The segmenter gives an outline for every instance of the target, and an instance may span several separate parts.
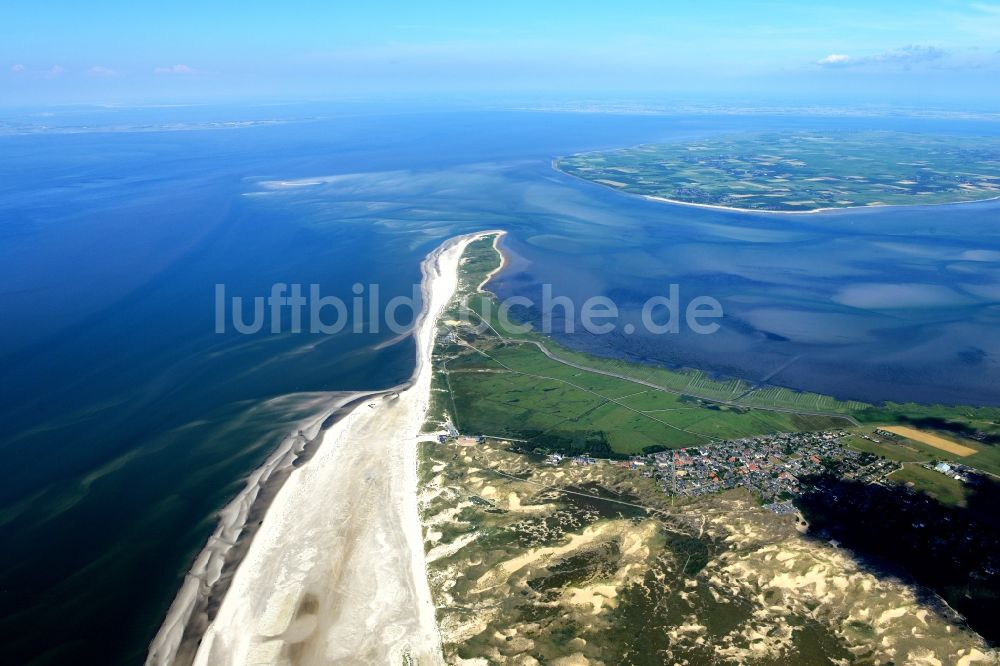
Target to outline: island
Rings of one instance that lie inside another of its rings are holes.
[[[989,137],[932,136],[885,131],[831,132],[725,134],[701,140],[637,146],[576,154],[554,160],[553,165],[560,172],[624,192],[671,203],[751,211],[809,213],[832,209],[908,205],[938,205],[986,200],[1000,197],[1000,139]]]
[[[419,489],[427,573],[446,663],[576,664],[745,663],[993,663],[1000,544],[994,510],[1000,466],[1000,409],[896,404],[875,405],[708,376],[696,370],[673,370],[581,354],[494,316],[497,301],[486,288],[503,264],[499,233],[466,245],[453,298],[440,317],[432,356],[433,382],[420,454]]]

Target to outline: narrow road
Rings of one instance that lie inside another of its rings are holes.
[[[720,442],[718,438],[688,430],[659,419],[647,413],[629,406],[617,399],[606,396],[595,391],[561,378],[534,374],[517,370],[508,366],[489,354],[472,345],[468,345],[471,349],[493,361],[508,371],[529,377],[564,383],[577,389],[591,394],[607,402],[613,403],[629,411],[657,422],[669,428],[712,442]]]

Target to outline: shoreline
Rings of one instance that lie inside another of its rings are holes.
[[[494,250],[500,258],[500,262],[498,266],[487,274],[486,276],[476,288],[476,293],[481,293],[485,291],[485,285],[506,266],[507,260],[505,255],[499,247],[500,240],[505,236],[507,232],[502,230],[496,230],[495,235],[492,245]]]
[[[218,524],[188,570],[147,651],[146,666],[167,666],[192,663],[197,646],[208,623],[207,619],[218,607],[228,590],[233,574],[253,540],[268,506],[290,472],[313,456],[326,430],[353,410],[361,401],[384,392],[331,392],[322,401],[332,404],[317,415],[300,422],[301,428],[287,434],[262,465],[251,472],[243,489],[218,512]]]
[[[927,203],[866,205],[858,206],[824,207],[807,210],[773,210],[742,208],[737,207],[684,201],[653,195],[631,192],[579,176],[560,169],[555,159],[550,162],[551,169],[566,176],[629,196],[657,202],[699,208],[741,213],[788,215],[808,215],[841,211],[881,210],[886,209],[915,208],[949,206],[984,203],[1000,200],[1000,195],[986,198],[963,201]]]
[[[844,211],[879,210],[889,209],[955,206],[990,202],[1000,200],[1000,195],[993,197],[964,201],[929,203],[897,204],[884,204],[859,206],[825,207],[807,210],[789,211],[739,208],[719,205],[688,202],[650,195],[646,195],[624,192],[623,193],[641,197],[648,200],[685,206],[713,209],[744,213],[774,214],[787,215],[806,215]]]
[[[314,421],[313,453],[308,464],[289,465],[279,487],[268,497],[255,493],[243,514],[248,517],[255,508],[263,515],[252,537],[245,537],[241,561],[232,564],[233,572],[211,622],[192,623],[198,600],[203,614],[213,609],[197,595],[203,559],[213,549],[215,534],[194,564],[150,650],[146,664],[201,664],[288,663],[287,656],[294,653],[295,663],[323,663],[336,658],[358,658],[371,662],[398,662],[409,657],[442,664],[434,609],[426,579],[422,534],[417,507],[417,439],[427,416],[432,370],[430,360],[438,319],[457,287],[459,259],[468,243],[497,231],[484,231],[448,239],[426,257],[421,266],[423,306],[413,329],[417,342],[417,362],[409,382],[385,391],[354,394]],[[256,470],[248,483],[249,488],[262,470]],[[322,501],[323,512],[314,509]],[[225,552],[234,553],[235,543]]]

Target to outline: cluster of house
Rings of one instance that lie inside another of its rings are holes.
[[[592,457],[586,454],[572,456],[568,456],[558,453],[554,453],[546,456],[545,461],[546,464],[557,465],[566,460],[578,465],[592,465],[597,463],[598,459]]]
[[[897,464],[847,447],[839,441],[847,433],[840,431],[776,434],[726,441],[715,444],[652,454],[651,459],[665,491],[672,494],[694,496],[736,487],[746,487],[759,493],[765,500],[786,499],[801,492],[800,478],[827,470],[834,471],[840,476],[865,481],[878,480],[898,468]]]
[[[639,472],[644,476],[658,478],[665,493],[685,496],[697,496],[737,487],[745,487],[759,494],[767,507],[776,513],[791,513],[796,510],[789,499],[803,491],[801,478],[828,471],[840,477],[865,482],[880,482],[900,467],[899,463],[848,447],[840,440],[848,434],[843,431],[816,432],[783,433],[728,440],[708,445],[659,452],[645,456],[635,456],[627,460],[605,461],[609,464]],[[958,463],[938,462],[924,466],[965,482],[977,472]],[[587,454],[575,455],[552,453],[545,457],[545,464],[593,465],[602,461]],[[482,443],[486,437],[479,435],[462,435],[449,421],[438,441],[451,441],[468,446]],[[499,440],[504,446],[511,442]]]
[[[480,435],[462,435],[459,431],[449,420],[444,423],[444,433],[438,435],[438,441],[441,443],[451,440],[460,445],[466,446],[470,446],[482,443],[485,438]]]
[[[941,461],[934,464],[928,463],[923,466],[929,469],[932,469],[940,473],[944,474],[964,483],[968,483],[972,479],[978,480],[980,473],[976,470],[954,462],[950,463]]]

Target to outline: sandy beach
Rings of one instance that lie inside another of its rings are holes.
[[[407,657],[417,664],[443,664],[433,606],[427,584],[422,536],[417,507],[417,437],[427,415],[431,378],[431,354],[437,319],[456,289],[459,260],[466,246],[482,233],[451,239],[428,256],[423,265],[424,308],[416,325],[417,365],[411,383],[399,390],[365,400],[324,433],[321,445],[309,462],[290,473],[271,505],[198,649],[193,663],[203,666],[262,664],[302,665],[334,663],[357,664],[404,663]]]
[[[492,244],[495,251],[500,258],[500,262],[498,266],[487,274],[477,287],[476,292],[485,292],[485,286],[499,273],[505,268],[507,262],[505,254],[500,249],[499,244],[502,238],[507,233],[504,231],[498,231],[494,237]]]
[[[258,405],[261,410],[275,410],[291,403],[313,410],[314,414],[300,422],[268,457],[263,465],[250,474],[243,489],[218,514],[218,524],[192,565],[149,648],[146,662],[147,666],[166,666],[191,663],[199,640],[207,625],[210,609],[217,606],[228,590],[235,565],[240,562],[255,534],[269,503],[292,471],[308,459],[321,442],[324,427],[350,411],[362,400],[372,397],[377,392],[324,392],[281,396]]]
[[[636,195],[648,200],[685,206],[745,213],[777,214],[784,215],[806,215],[839,211],[852,211],[894,208],[916,208],[965,205],[966,204],[982,203],[1000,200],[1000,197],[993,197],[964,201],[932,203],[892,204],[874,204],[862,206],[846,206],[824,207],[806,210],[771,210],[743,208],[728,206],[690,202],[651,195],[641,195]],[[633,194],[628,192],[622,192],[626,194]]]

